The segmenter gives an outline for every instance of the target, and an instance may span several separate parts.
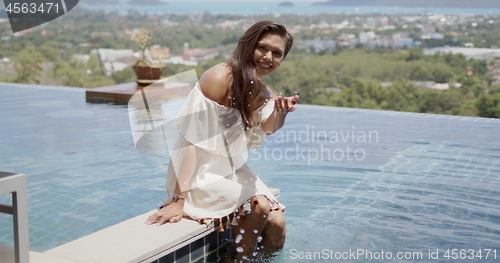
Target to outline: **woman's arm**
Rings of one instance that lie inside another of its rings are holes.
[[[180,196],[183,198],[172,200],[173,202],[163,207],[158,211],[149,217],[146,222],[148,224],[154,224],[161,225],[167,222],[175,223],[181,220],[184,214],[183,211],[184,202],[188,188],[191,183],[192,177],[194,173],[196,157],[196,146],[191,144],[184,149],[184,153],[180,155],[182,159],[172,161],[170,165],[175,165],[176,169],[174,167],[175,173],[175,188],[173,196]],[[181,184],[178,184],[180,180]]]
[[[293,111],[297,108],[296,104],[300,96],[296,95],[292,97],[286,97],[282,98],[281,96],[275,97],[274,102],[274,110],[270,116],[262,121],[261,126],[264,132],[268,135],[275,133],[279,129],[283,126],[286,117],[288,113]]]
[[[190,187],[195,168],[197,147],[191,144],[184,149],[182,154],[173,155],[171,165],[174,165],[174,169],[176,174],[176,184],[173,196],[178,195],[183,197],[162,208],[147,219],[146,223],[161,225],[167,222],[174,223],[180,221],[183,216],[184,199],[189,188]],[[204,96],[211,100],[220,104],[224,102],[225,97],[228,87],[228,72],[225,64],[218,64],[205,72],[201,77],[199,81],[200,88]]]

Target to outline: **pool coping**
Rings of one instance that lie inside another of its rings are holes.
[[[136,263],[140,262],[149,263],[171,254],[173,252],[209,235],[218,230],[218,226],[216,226],[212,223],[208,225],[203,225],[193,220],[184,219],[177,223],[173,224],[166,224],[161,226],[151,225],[146,225],[145,220],[157,210],[152,210],[148,212],[101,230],[65,244],[41,253],[35,252],[30,252],[30,261],[33,263],[57,263],[61,262],[74,263],[100,263],[104,262],[115,263]],[[277,199],[280,195],[280,189],[270,188]]]

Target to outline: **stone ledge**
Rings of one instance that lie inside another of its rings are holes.
[[[219,226],[207,225],[201,225],[195,221],[184,219],[177,223],[173,224],[166,224],[162,226],[150,225],[145,224],[146,218],[157,210],[151,210],[151,211],[94,233],[39,254],[31,256],[31,263],[48,263],[61,262],[76,263],[80,262],[91,263],[129,263],[145,262],[149,263],[159,259],[204,237],[217,230]],[[271,189],[275,196],[280,197],[279,189]]]

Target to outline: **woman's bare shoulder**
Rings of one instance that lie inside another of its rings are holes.
[[[200,78],[199,83],[200,89],[204,95],[206,97],[220,104],[224,103],[224,97],[227,92],[229,86],[230,78],[230,73],[226,63],[221,63],[216,65],[204,72]]]

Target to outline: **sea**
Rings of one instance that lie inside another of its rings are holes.
[[[201,14],[205,12],[212,14],[255,15],[273,15],[277,16],[285,14],[307,15],[328,14],[385,14],[389,15],[404,14],[429,14],[452,15],[465,15],[469,16],[480,15],[496,15],[500,14],[500,9],[482,8],[460,8],[448,7],[444,8],[426,7],[397,7],[363,6],[320,6],[314,5],[310,2],[293,2],[294,6],[288,7],[279,6],[279,2],[265,1],[267,2],[251,1],[197,1],[175,2],[169,2],[165,4],[155,5],[142,4],[138,5],[129,4],[126,0],[121,0],[119,4],[115,4],[111,5],[107,4],[91,4],[81,1],[77,7],[95,10],[101,9],[108,12],[113,11],[122,13],[126,13],[130,10],[140,11],[140,13],[155,14]]]

